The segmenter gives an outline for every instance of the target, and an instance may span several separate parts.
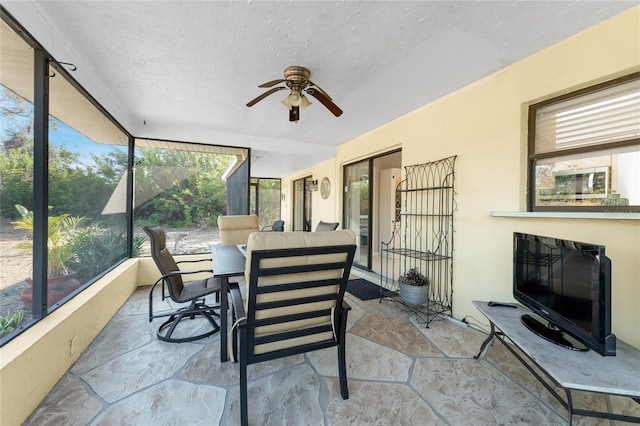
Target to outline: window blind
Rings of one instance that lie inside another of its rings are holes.
[[[623,83],[555,103],[543,106],[536,110],[535,147],[536,154],[552,152],[604,144],[633,139],[640,138],[640,79],[635,79]]]

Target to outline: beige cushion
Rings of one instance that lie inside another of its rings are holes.
[[[218,216],[218,225],[220,232],[221,245],[235,245],[246,244],[249,235],[253,232],[259,231],[259,223],[256,215],[230,215],[226,216]]]
[[[355,234],[350,230],[341,230],[335,232],[325,233],[290,232],[276,233],[263,233],[257,232],[250,235],[247,244],[247,260],[245,274],[248,295],[248,286],[250,274],[251,256],[252,251],[258,250],[329,246],[340,245],[355,245],[356,239]],[[291,257],[272,259],[263,259],[261,267],[273,267],[341,261],[345,259],[346,254],[323,254],[323,255]],[[333,278],[340,278],[342,271],[324,271],[261,277],[257,285],[261,286],[292,282],[300,282],[314,279]],[[326,324],[333,325],[331,314],[325,317],[302,320],[262,327],[256,329],[256,335],[264,335],[272,333]],[[278,316],[321,309],[332,309],[336,306],[334,301],[325,301],[256,312],[256,318],[261,319]],[[258,302],[296,298],[329,293],[338,291],[338,286],[295,290],[259,295]],[[255,353],[262,353],[274,350],[332,338],[334,333],[329,332],[286,341],[282,341],[256,347]]]

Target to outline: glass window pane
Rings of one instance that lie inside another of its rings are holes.
[[[305,221],[305,216],[304,201],[305,197],[304,186],[304,179],[300,179],[293,182],[294,189],[293,206],[293,231],[301,231],[308,230]]]
[[[354,263],[369,269],[368,259],[369,245],[369,179],[370,161],[366,160],[355,164],[345,166],[344,171],[344,183],[345,187],[344,198],[344,211],[343,228],[353,230],[356,235],[358,248],[357,247]]]
[[[219,234],[217,228],[217,219],[219,215],[226,214],[226,182],[222,179],[225,172],[235,159],[235,155],[215,153],[214,146],[202,145],[203,151],[197,151],[198,145],[175,144],[171,142],[138,144],[136,139],[134,190],[134,227],[136,236],[143,237],[142,227],[160,225],[167,233],[167,246],[173,254],[209,252],[212,244],[219,243]],[[145,242],[141,254],[150,255],[148,241],[144,238]]]
[[[258,213],[261,226],[271,225],[277,220],[281,219],[281,203],[280,199],[281,195],[281,183],[280,179],[258,179],[258,192],[259,208]]]
[[[49,128],[49,224],[47,269],[48,273],[48,303],[49,307],[71,294],[125,258],[127,254],[125,204],[128,150],[128,136],[115,125],[65,78],[64,74],[50,67]]]
[[[557,158],[537,161],[535,168],[535,179],[536,183],[535,202],[537,207],[613,207],[640,206],[640,145],[630,152],[606,153],[602,155],[585,155],[566,158]]]
[[[0,317],[10,322],[0,330],[0,336],[8,336],[19,332],[18,326],[32,317],[32,312],[22,302],[21,293],[30,291],[25,279],[31,276],[33,264],[33,251],[31,247],[31,234],[28,229],[30,218],[23,219],[16,205],[32,209],[33,187],[33,108],[34,54],[33,49],[18,36],[4,21],[0,21],[0,111],[0,128],[2,143],[0,154],[0,206],[2,222],[0,224],[0,261],[3,265],[0,269]]]
[[[638,142],[640,135],[640,73],[636,73],[530,106],[530,118],[535,118],[535,122],[530,130],[529,155],[530,178],[528,184],[530,210],[557,210],[629,212],[640,212],[640,146]]]

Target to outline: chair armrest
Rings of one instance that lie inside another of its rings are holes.
[[[174,271],[164,275],[162,275],[160,279],[169,278],[167,277],[178,275],[186,275],[193,274],[208,273],[213,275],[213,270],[211,269],[205,269],[207,270],[186,271]]]
[[[231,298],[231,302],[237,319],[242,319],[246,317],[245,313],[244,306],[241,293],[239,287],[237,283],[229,283],[229,291]],[[244,324],[246,320],[238,322],[238,326]]]
[[[186,260],[176,261],[176,264],[187,263],[193,263],[202,262],[204,261],[211,262],[211,258],[209,256],[208,258],[196,259],[190,260]]]
[[[343,299],[342,305],[343,309],[343,310],[347,311],[351,310],[351,306]]]

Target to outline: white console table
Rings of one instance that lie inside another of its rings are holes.
[[[476,358],[480,357],[487,345],[494,337],[501,341],[505,346],[546,388],[568,411],[568,422],[571,426],[573,415],[579,415],[640,423],[640,417],[574,408],[572,403],[571,390],[577,390],[630,397],[640,404],[640,350],[618,340],[615,357],[604,357],[592,350],[584,352],[567,349],[554,344],[533,333],[521,323],[520,317],[530,311],[521,306],[517,308],[496,306],[488,307],[488,302],[474,301],[474,305],[490,322],[491,329],[489,337],[484,341]],[[532,368],[521,355],[508,344],[507,339],[511,342],[556,385],[565,391],[566,398],[561,397],[545,378]]]

